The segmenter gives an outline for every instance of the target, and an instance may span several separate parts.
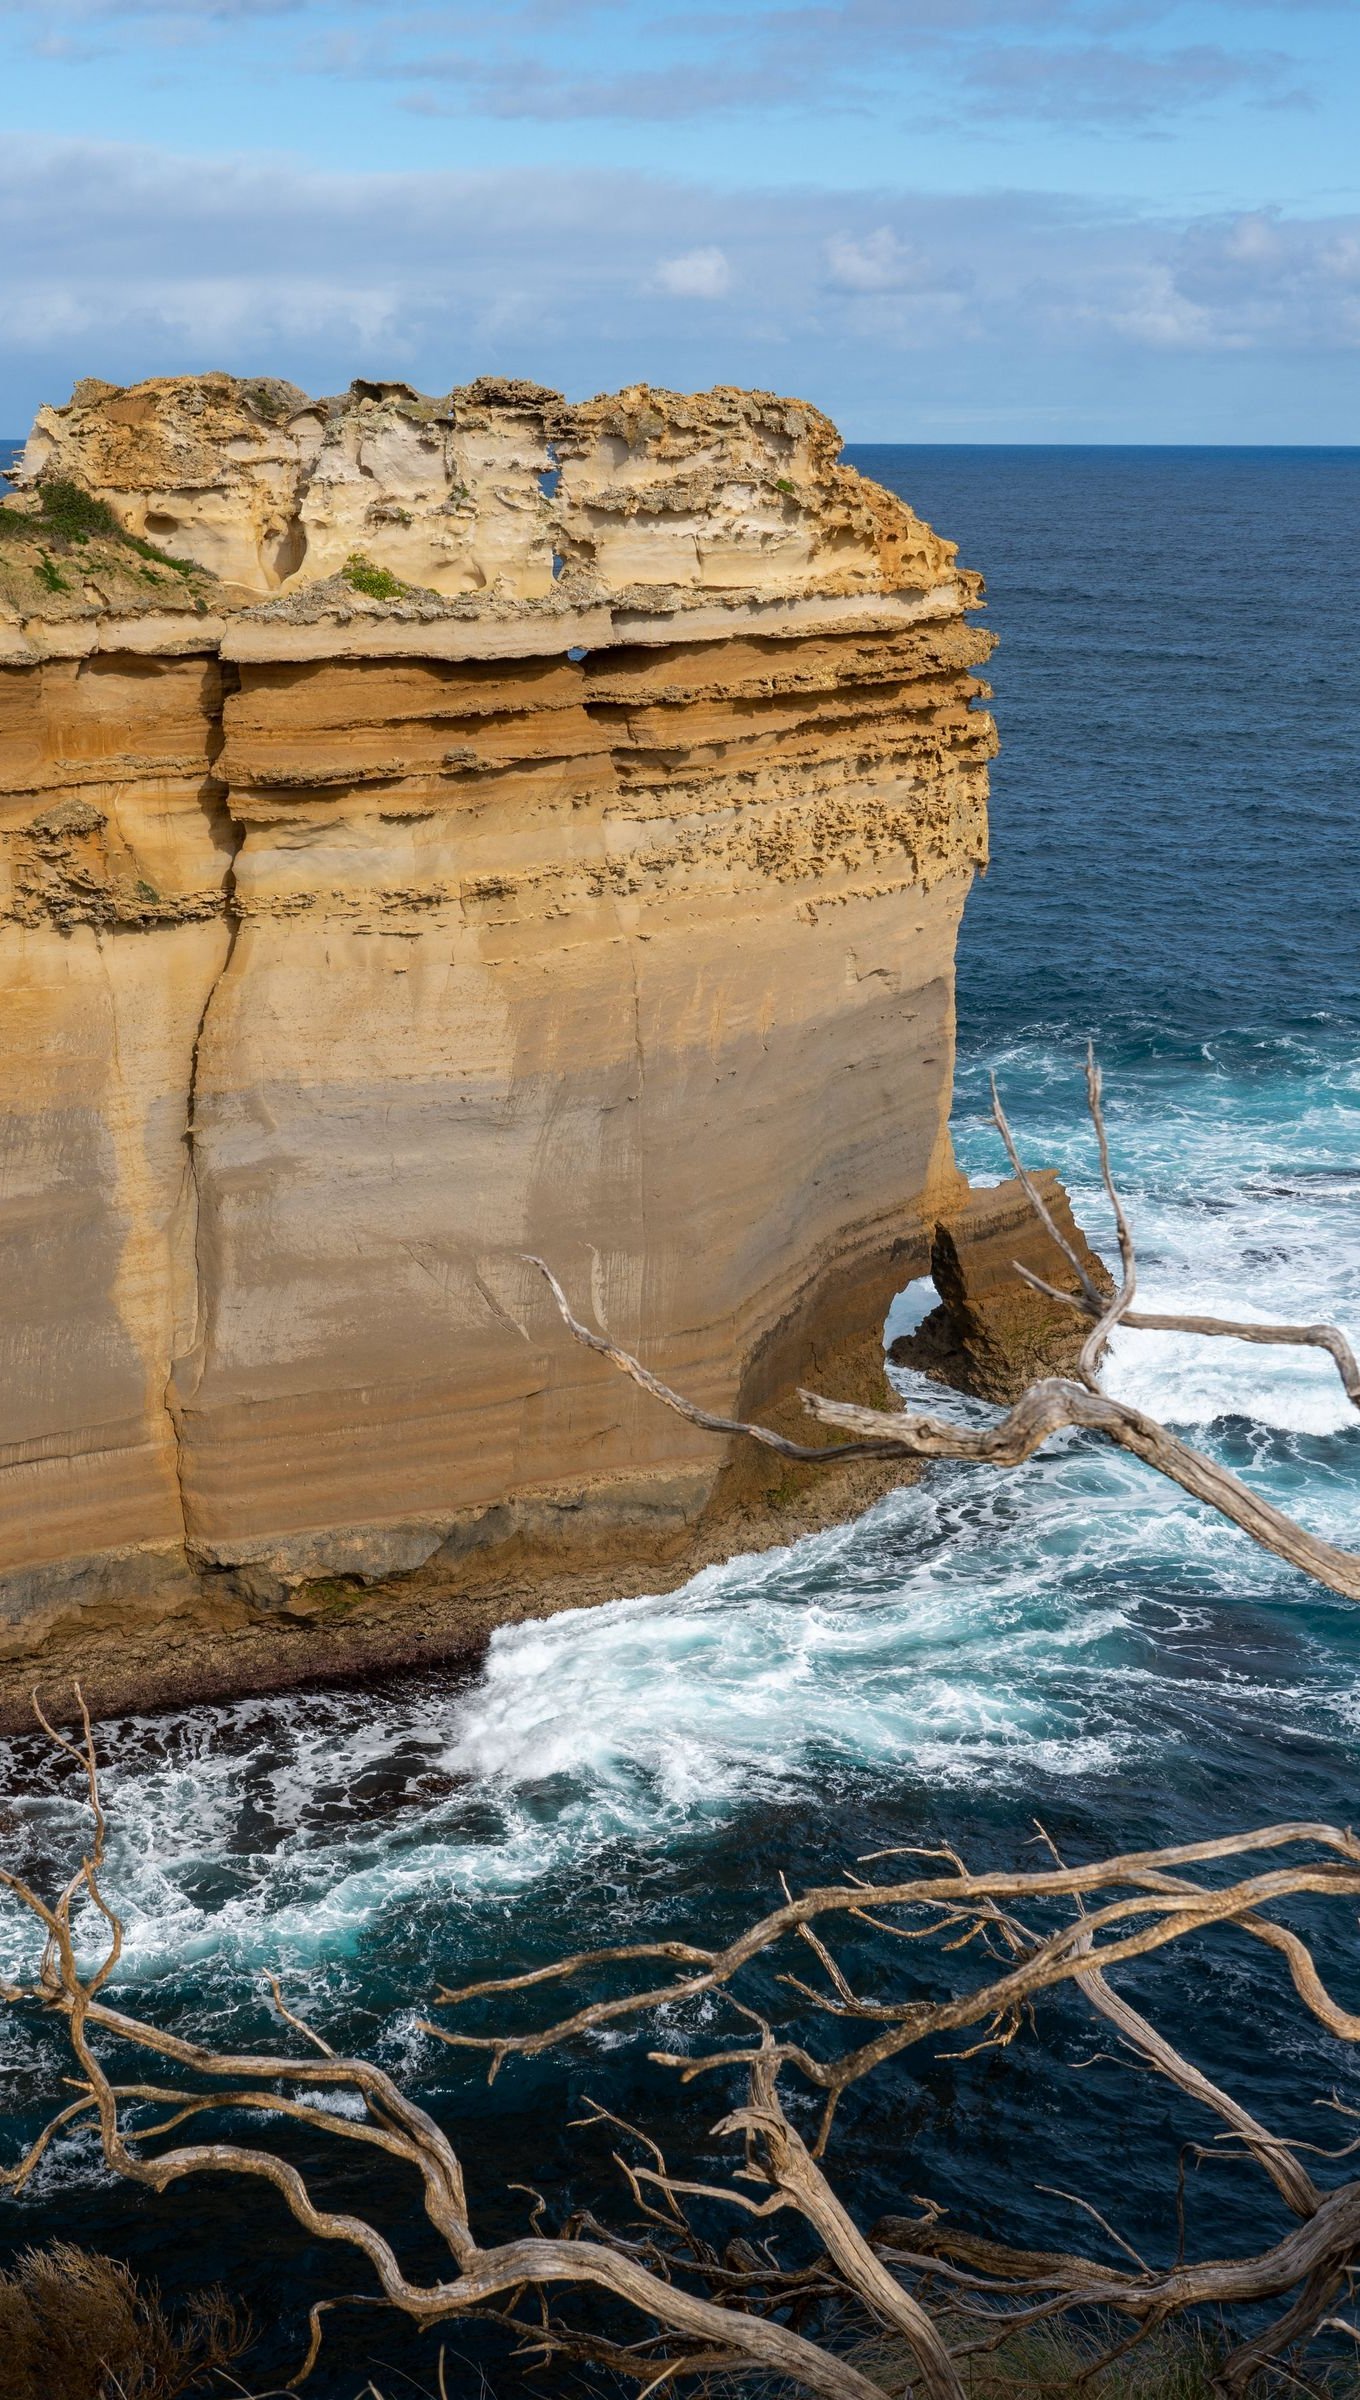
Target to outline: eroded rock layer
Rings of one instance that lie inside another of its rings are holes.
[[[764,395],[630,392],[574,408],[535,387],[479,384],[438,403],[387,385],[316,403],[286,386],[210,377],[79,389],[69,409],[42,411],[0,528],[0,758],[6,1366],[0,1380],[0,1513],[9,1653],[123,1637],[134,1623],[250,1624],[281,1608],[310,1658],[370,1591],[406,1577],[456,1639],[460,1592],[603,1561],[625,1588],[688,1556],[734,1482],[720,1450],[568,1343],[524,1254],[541,1253],[621,1340],[710,1407],[778,1405],[813,1353],[871,1336],[958,1183],[948,1143],[954,931],[984,840],[990,720],[975,707],[988,639],[966,620],[979,588],[905,505],[837,465],[838,437],[814,410]]]

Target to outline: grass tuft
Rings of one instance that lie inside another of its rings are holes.
[[[128,532],[120,532],[118,538],[141,558],[184,577],[190,577],[202,571],[196,562],[174,557],[164,552],[141,537]]]
[[[1222,2400],[1218,2374],[1235,2338],[1223,2328],[1189,2319],[1168,2324],[1107,2365],[1099,2364],[1108,2352],[1128,2339],[1131,2328],[1126,2320],[1089,2319],[1083,2323],[1042,2324],[1018,2332],[989,2353],[955,2355],[967,2400]],[[1305,2394],[1308,2400],[1360,2400],[1360,2375],[1349,2356],[1311,2367],[1309,2381],[1269,2371],[1253,2380],[1252,2392],[1276,2392],[1282,2400]],[[847,2349],[847,2362],[894,2399],[916,2387],[914,2360],[899,2336],[886,2334]],[[717,2374],[698,2387],[703,2400],[750,2400],[750,2381]],[[951,2349],[978,2337],[985,2329],[978,2320],[936,2320]],[[797,2400],[791,2388],[771,2385],[762,2390],[762,2400]]]

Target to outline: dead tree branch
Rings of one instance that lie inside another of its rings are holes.
[[[642,2157],[615,2153],[638,2218],[617,2232],[586,2215],[547,2235],[538,2196],[526,2237],[482,2245],[471,2222],[460,2155],[448,2133],[370,2061],[337,2056],[275,1992],[281,2024],[302,2046],[279,2053],[213,2051],[113,2006],[105,1991],[122,1949],[121,1921],[101,1885],[107,1841],[90,1723],[82,1702],[82,1740],[51,1737],[82,1767],[95,1830],[88,1854],[51,1901],[11,1870],[0,1884],[42,1933],[36,1970],[3,1998],[63,2023],[77,2066],[77,2091],[0,2179],[20,2191],[62,2133],[93,2116],[108,2166],[157,2193],[194,2174],[225,2174],[265,2182],[304,2231],[364,2258],[383,2302],[419,2324],[493,2315],[537,2354],[603,2362],[648,2389],[716,2371],[760,2372],[828,2400],[869,2400],[884,2388],[846,2355],[847,2326],[901,2345],[900,2387],[934,2400],[964,2400],[960,2360],[1075,2309],[1120,2314],[1138,2337],[1186,2311],[1282,2304],[1272,2329],[1240,2342],[1220,2371],[1224,2392],[1237,2393],[1266,2358],[1308,2343],[1334,2316],[1360,2254],[1360,2179],[1324,2190],[1300,2164],[1297,2146],[1275,2134],[1181,2054],[1106,1981],[1107,1970],[1231,1925],[1280,1955],[1304,2010],[1344,2042],[1360,2042],[1360,2017],[1327,1991],[1305,1938],[1272,1912],[1300,1895],[1353,1909],[1360,1892],[1360,1838],[1328,1824],[1292,1823],[1078,1865],[977,1872],[949,1853],[896,1880],[850,1879],[790,1897],[721,1949],[673,1939],[581,1953],[554,1966],[438,1993],[439,2011],[539,1992],[585,1973],[606,1983],[656,1962],[674,1970],[664,1981],[595,1998],[537,2031],[430,2032],[498,2066],[715,1993],[726,1996],[741,2032],[730,2045],[653,2051],[654,2061],[684,2079],[735,2073],[742,2094],[711,2132],[739,2149],[730,2181],[674,2173],[656,2144],[597,2107],[589,2121],[613,2127]],[[871,2239],[855,2222],[822,2162],[838,2098],[911,2048],[959,2031],[1005,2045],[1046,1992],[1070,1984],[1180,2096],[1220,2119],[1291,2209],[1293,2229],[1249,2257],[1147,2265],[1114,2235],[1121,2259],[1010,2248],[954,2230],[935,2212],[890,2221]],[[449,2254],[449,2274],[426,2282],[407,2273],[394,2238],[364,2216],[324,2205],[286,2154],[247,2140],[173,2143],[182,2125],[221,2110],[381,2152],[408,2168]],[[860,2023],[867,2037],[823,2050],[784,2037],[739,1988],[746,1969],[774,1964],[781,1984],[833,2031]],[[736,2236],[719,2251],[688,2214],[696,2201],[750,2228],[800,2222],[816,2237],[816,2257],[785,2267],[771,2242]],[[887,1945],[875,1991],[859,1992],[834,1955],[836,1925],[908,1937],[909,1947]],[[602,2297],[639,2326],[634,2341],[558,2319],[550,2296],[573,2291]],[[922,1939],[980,1971],[946,1999],[923,1999],[915,1964]],[[114,2080],[100,2055],[109,2040],[167,2063],[177,2080]],[[823,2102],[819,2138],[803,2140],[782,2089],[790,2076]],[[811,1947],[824,1988],[779,1967],[784,1943]],[[321,2342],[324,2304],[312,2312],[306,2374]],[[93,1964],[80,1960],[92,1922],[103,1929]],[[336,2094],[358,2103],[361,2114],[334,2113]],[[1230,1882],[1197,1872],[1227,1866]]]
[[[467,2031],[431,2021],[424,2030],[490,2069],[718,1996],[734,2015],[732,2039],[650,2053],[684,2082],[735,2075],[741,2096],[711,2131],[740,2148],[730,2181],[673,2173],[657,2145],[625,2125],[617,2158],[636,2218],[616,2231],[583,2214],[549,2235],[538,2198],[525,2237],[483,2245],[472,2224],[461,2157],[448,2132],[370,2061],[336,2055],[271,1982],[286,2052],[217,2052],[112,2005],[124,1929],[103,1887],[107,1837],[90,1718],[81,1699],[78,1741],[39,1721],[82,1776],[93,1829],[88,1854],[50,1900],[17,1873],[0,1869],[0,1889],[41,1931],[37,1966],[0,1999],[62,2024],[76,2065],[75,2091],[0,2178],[21,2192],[65,2133],[94,2121],[108,2166],[156,2193],[204,2172],[263,2181],[306,2233],[362,2256],[382,2302],[419,2324],[493,2315],[536,2356],[588,2359],[634,2379],[645,2393],[717,2371],[757,2373],[829,2400],[874,2400],[884,2387],[847,2356],[847,2323],[901,2346],[900,2388],[929,2400],[964,2400],[960,2361],[1073,2311],[1116,2312],[1132,2328],[1107,2359],[1187,2311],[1280,2307],[1272,2325],[1237,2342],[1218,2373],[1225,2394],[1238,2395],[1264,2363],[1301,2350],[1328,2326],[1343,2333],[1360,2253],[1360,2178],[1327,2189],[1301,2160],[1317,2148],[1279,2136],[1173,2045],[1108,1981],[1109,1971],[1233,1927],[1280,1959],[1302,2011],[1337,2041],[1360,2043],[1360,2013],[1327,1988],[1308,1940],[1276,1911],[1300,1897],[1353,1911],[1360,1894],[1360,1839],[1348,1829],[1302,1821],[1075,1865],[974,1872],[954,1852],[916,1853],[912,1872],[872,1881],[858,1875],[790,1897],[720,1948],[678,1938],[612,1947],[436,1994],[437,2012],[514,2001],[586,1976],[596,1991],[544,2026]],[[1049,1993],[1070,1986],[1183,2101],[1217,2119],[1237,2156],[1255,2164],[1294,2220],[1282,2238],[1246,2257],[1146,2265],[1078,2194],[1121,2258],[1010,2247],[952,2227],[931,2206],[865,2236],[823,2164],[842,2095],[922,2044],[963,2036],[956,2058],[1013,2042]],[[1360,1368],[1335,1328],[1253,1325],[1135,1311],[1136,1249],[1111,1169],[1098,1068],[1088,1058],[1087,1097],[1121,1252],[1120,1285],[1107,1299],[1064,1241],[995,1101],[997,1128],[1032,1204],[1078,1272],[1076,1296],[1027,1278],[1089,1319],[1076,1378],[1037,1381],[1007,1413],[979,1431],[917,1412],[872,1410],[803,1393],[811,1415],[849,1438],[821,1448],[696,1407],[605,1336],[578,1322],[549,1267],[535,1259],[573,1336],[705,1432],[747,1437],[805,1464],[892,1454],[1012,1467],[1069,1427],[1094,1433],[1130,1452],[1331,1590],[1360,1600],[1360,1559],[1319,1540],[1153,1419],[1104,1393],[1098,1371],[1119,1325],[1325,1349],[1359,1407]],[[223,2110],[392,2158],[410,2172],[450,2268],[434,2282],[407,2273],[395,2237],[365,2216],[325,2205],[285,2151],[244,2140],[173,2141],[183,2127]],[[817,2034],[784,2035],[743,1987],[752,1968],[817,2021]],[[603,2298],[635,2336],[564,2322],[555,2295]],[[846,1973],[834,1950],[838,1926],[884,1938],[871,1975]],[[923,1942],[958,1960],[946,1998],[926,1997],[914,1965]],[[112,2077],[101,2054],[109,2042],[158,2061],[170,2079]],[[785,2106],[787,2081],[821,2107],[816,2139],[805,2141]],[[815,2258],[783,2265],[774,2237],[796,2221],[815,2237]],[[739,2231],[720,2251],[695,2224],[694,2209],[731,2212]],[[307,2374],[322,2341],[323,2303],[312,2311]]]
[[[1023,1161],[993,1086],[994,1118],[1013,1166],[1039,1219],[1073,1266],[1081,1289],[1065,1293],[1017,1265],[1024,1281],[1092,1319],[1078,1365],[1079,1380],[1051,1378],[1035,1382],[998,1421],[977,1431],[922,1412],[877,1410],[800,1391],[804,1406],[817,1421],[851,1438],[823,1448],[798,1444],[766,1427],[704,1411],[665,1384],[631,1354],[577,1320],[556,1277],[539,1257],[528,1260],[543,1274],[570,1333],[687,1421],[714,1433],[746,1436],[794,1460],[826,1464],[869,1455],[968,1462],[1002,1468],[1022,1465],[1059,1432],[1074,1429],[1093,1433],[1128,1452],[1244,1531],[1251,1540],[1345,1599],[1360,1601],[1360,1556],[1320,1539],[1156,1419],[1104,1392],[1098,1381],[1099,1366],[1115,1328],[1178,1331],[1259,1343],[1320,1348],[1333,1358],[1347,1396],[1360,1408],[1360,1366],[1341,1332],[1329,1326],[1273,1326],[1133,1310],[1138,1279],[1135,1246],[1111,1168],[1099,1068],[1088,1054],[1087,1098],[1121,1253],[1121,1281],[1110,1300],[1101,1294],[1058,1226]]]

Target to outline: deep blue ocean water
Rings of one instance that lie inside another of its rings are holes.
[[[262,1972],[277,1967],[331,2039],[395,2063],[466,2138],[472,2185],[497,2227],[524,2222],[511,2181],[608,2194],[607,2143],[561,2129],[583,2092],[682,2139],[720,2112],[686,2105],[635,2040],[504,2073],[493,2094],[416,2029],[433,1984],[644,1932],[732,1929],[778,1895],[887,1843],[951,1840],[977,1859],[1024,1861],[1037,1817],[1072,1856],[1295,1816],[1353,1820],[1360,1778],[1360,1611],[1317,1590],[1124,1459],[1072,1439],[1005,1480],[947,1467],[841,1530],[703,1574],[683,1591],[506,1630],[478,1673],[190,1711],[105,1731],[115,1850],[108,1881],[128,1912],[127,1992],[168,2024],[263,2036]],[[988,579],[1002,753],[993,776],[993,868],[970,899],[960,951],[957,1149],[976,1177],[1005,1172],[984,1108],[994,1066],[1028,1154],[1061,1167],[1092,1236],[1109,1240],[1081,1110],[1080,1055],[1092,1035],[1106,1070],[1112,1143],[1140,1242],[1147,1304],[1337,1320],[1360,1337],[1360,452],[897,448],[850,453],[952,537]],[[846,2108],[832,2167],[867,2213],[929,2191],[979,2229],[1074,2243],[1092,2228],[1039,2184],[1078,2186],[1149,2254],[1171,2255],[1178,2145],[1210,2129],[1128,2068],[1065,2069],[1102,2048],[1076,2004],[1055,2003],[1034,2035],[972,2061],[920,2060]],[[1124,1336],[1110,1378],[1331,1537],[1360,1548],[1360,1421],[1316,1359]],[[131,2256],[175,2287],[220,2274],[268,2323],[257,2382],[291,2371],[300,2350],[297,2292],[363,2288],[345,2261],[313,2252],[260,2196],[201,2183],[156,2202],[112,2184],[83,2143],[51,2165],[24,2204],[0,2203],[9,2246],[60,2233]],[[1132,1987],[1202,2063],[1287,2132],[1318,2138],[1315,2100],[1333,2088],[1360,2104],[1360,2062],[1296,2019],[1271,1960],[1231,1941],[1155,1967]],[[361,2311],[335,2320],[316,2400],[431,2382],[434,2345]],[[65,1860],[79,1827],[69,1783],[26,1744],[9,1746],[4,1833],[17,1852]],[[1280,2216],[1239,2167],[1191,2180],[1191,2247],[1269,2239]],[[56,2089],[62,2056],[40,2029],[9,2024],[3,2056],[16,2128]],[[518,2390],[493,2336],[451,2336],[449,2391]],[[1360,2002],[1352,1924],[1323,1938],[1337,1987]],[[402,2210],[412,2257],[427,2256],[409,2194],[370,2177],[357,2190]],[[318,2179],[353,2192],[321,2152]]]

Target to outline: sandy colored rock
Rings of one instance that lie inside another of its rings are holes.
[[[389,384],[314,403],[286,386],[208,377],[82,388],[67,409],[41,411],[0,540],[0,973],[5,1021],[0,1232],[5,1248],[0,1610],[16,1694],[29,1669],[99,1656],[109,1692],[226,1689],[303,1672],[459,1647],[499,1602],[675,1580],[735,1511],[778,1531],[779,1495],[569,1343],[522,1254],[541,1252],[622,1340],[712,1408],[779,1408],[815,1359],[872,1398],[882,1314],[963,1192],[949,1146],[955,929],[986,840],[985,636],[967,621],[979,585],[905,505],[838,465],[835,428],[804,404],[730,390],[689,397],[637,390],[574,407],[535,387],[483,381],[436,403]],[[38,526],[53,475],[106,502],[116,537],[63,549]],[[131,609],[120,537],[194,563]],[[28,564],[39,539],[69,591],[45,614]],[[174,1625],[177,1668],[158,1683],[150,1627]]]
[[[40,409],[17,474],[21,493],[54,476],[71,480],[109,505],[126,528],[251,593],[291,592],[337,575],[355,555],[393,577],[448,598],[494,596],[516,607],[551,598],[558,577],[667,610],[700,593],[845,594],[931,588],[953,567],[954,551],[895,498],[839,464],[840,434],[807,403],[730,388],[690,397],[639,386],[574,407],[538,385],[487,377],[434,400],[399,382],[356,381],[343,396],[316,401],[281,381],[213,376],[155,378],[124,391],[87,382],[65,407]]]
[[[938,1221],[931,1242],[930,1271],[942,1303],[913,1334],[899,1337],[889,1352],[894,1364],[909,1366],[981,1398],[1009,1405],[1036,1379],[1073,1374],[1089,1324],[1083,1316],[1033,1289],[1016,1270],[1021,1265],[1059,1290],[1075,1293],[1081,1288],[1073,1266],[1035,1214],[1018,1178],[975,1191]],[[1053,1170],[1042,1170],[1034,1177],[1055,1224],[1098,1288],[1107,1295],[1114,1289],[1107,1270],[1074,1220],[1068,1195]]]

